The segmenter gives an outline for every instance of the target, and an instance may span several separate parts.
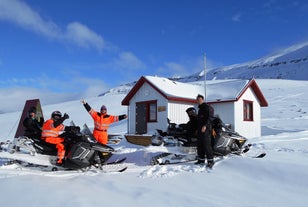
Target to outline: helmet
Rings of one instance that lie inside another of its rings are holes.
[[[196,109],[192,107],[191,107],[187,109],[186,112],[189,116],[197,114],[196,113]]]
[[[107,107],[104,105],[101,106],[101,111],[106,110],[107,112]]]
[[[52,111],[51,117],[56,120],[57,120],[62,117],[62,113],[59,111],[54,111],[53,113]]]

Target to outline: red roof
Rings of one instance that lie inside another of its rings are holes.
[[[261,90],[257,84],[255,80],[256,79],[253,79],[249,81],[249,82],[242,91],[238,97],[237,100],[243,95],[248,88],[251,88],[259,100],[260,102],[260,106],[263,107],[267,107],[268,105],[268,103]]]

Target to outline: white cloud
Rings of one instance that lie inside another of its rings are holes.
[[[88,27],[77,22],[74,22],[67,25],[66,31],[64,35],[67,39],[75,43],[81,47],[82,47],[86,48],[93,47],[99,50],[103,49],[104,45],[104,41],[102,37],[91,30]]]
[[[145,66],[141,60],[136,57],[133,53],[129,52],[121,52],[118,57],[115,61],[115,63],[119,66],[123,68],[137,69],[141,69],[146,67]]]
[[[28,79],[23,79],[13,78],[5,82],[3,81],[0,82],[0,103],[1,101],[0,113],[4,112],[8,112],[21,110],[26,100],[31,99],[35,99],[39,98],[42,104],[51,104],[91,97],[95,97],[104,92],[110,88],[101,79],[87,78],[83,77],[79,74],[71,74],[70,81],[66,81],[55,79],[50,79],[50,77],[45,76],[41,76],[36,78]]]
[[[69,94],[65,94],[55,93],[48,90],[44,90],[26,87],[14,87],[10,88],[1,88],[0,91],[0,96],[1,106],[0,113],[5,112],[19,111],[22,110],[26,100],[31,99],[35,99],[39,98],[40,99],[42,104],[48,104],[59,103],[63,101],[73,100],[73,97]]]
[[[17,24],[19,26],[31,31],[33,31],[46,37],[57,40],[66,40],[79,46],[79,47],[90,48],[94,48],[100,50],[104,48],[104,42],[102,37],[91,30],[86,26],[82,24],[77,22],[69,23],[66,28],[64,32],[62,30],[57,24],[51,21],[43,19],[39,13],[35,11],[29,6],[25,3],[21,1],[17,0],[0,0],[0,19]]]
[[[242,15],[239,13],[232,16],[232,21],[238,22],[242,21],[241,20]]]
[[[71,88],[71,89],[78,88],[79,86],[81,92],[77,94],[76,95],[78,99],[80,98],[95,97],[104,92],[108,90],[109,88],[105,82],[102,79],[98,78],[91,78],[83,77],[77,74],[76,76],[72,77],[72,78],[71,82],[67,83],[67,86]]]
[[[186,75],[188,71],[188,69],[184,66],[180,64],[172,62],[168,62],[170,63],[165,63],[165,67],[161,70],[165,70],[171,73],[171,76],[175,77],[183,75]]]
[[[162,66],[158,67],[155,74],[150,74],[152,75],[156,75],[168,77],[181,77],[194,74],[195,73],[203,72],[204,68],[204,58],[203,56],[199,56],[197,57],[183,57],[179,60],[178,61],[166,62]],[[207,71],[212,70],[212,69],[223,65],[222,63],[217,62],[213,62],[211,59],[207,58],[206,61],[206,69]]]
[[[46,21],[42,19],[40,15],[31,9],[28,5],[23,2],[16,0],[1,0],[0,3],[0,18],[7,21],[12,22],[24,28],[44,35],[48,37],[58,37],[60,34],[60,30],[57,25],[50,21]]]

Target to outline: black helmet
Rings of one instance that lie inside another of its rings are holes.
[[[193,107],[191,107],[187,109],[186,112],[189,116],[196,114],[196,109]]]
[[[59,111],[54,111],[53,113],[52,111],[51,117],[56,120],[57,120],[62,117],[62,113]]]

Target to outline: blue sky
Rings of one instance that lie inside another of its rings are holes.
[[[211,68],[254,60],[279,50],[308,40],[308,2],[303,0],[228,0],[222,1],[200,0],[54,0],[0,0],[0,95],[8,104],[2,104],[0,111],[12,110],[13,102],[21,101],[23,106],[25,100],[29,98],[40,98],[44,100],[43,104],[94,96],[118,85],[136,80],[143,75],[154,75],[170,77],[186,75],[201,71],[203,67],[203,53],[207,55],[207,68]]]

